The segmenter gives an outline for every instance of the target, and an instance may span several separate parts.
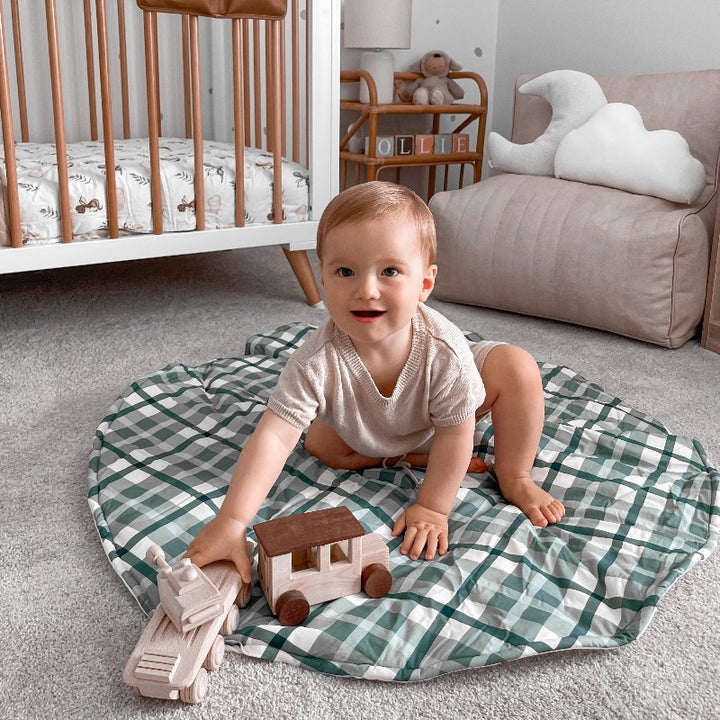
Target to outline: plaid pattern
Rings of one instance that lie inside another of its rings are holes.
[[[297,447],[259,513],[259,519],[345,504],[368,531],[378,532],[389,544],[393,585],[387,597],[372,600],[360,594],[313,607],[302,627],[281,627],[273,617],[257,584],[237,632],[227,641],[248,655],[293,663],[327,673],[385,680],[421,680],[443,673],[561,649],[618,647],[636,638],[646,628],[663,593],[684,572],[715,549],[719,527],[718,474],[697,442],[670,434],[661,425],[566,368],[541,363],[546,393],[546,421],[533,476],[564,503],[568,513],[562,522],[544,529],[533,527],[517,509],[503,502],[491,474],[467,476],[449,520],[450,552],[434,562],[412,561],[399,554],[400,539],[389,537],[393,520],[413,498],[415,485],[401,469],[370,469],[361,473],[331,471]],[[245,357],[218,360],[199,367],[170,366],[132,384],[114,404],[97,430],[89,465],[89,504],[110,562],[147,613],[158,603],[154,569],[143,560],[149,543],[159,543],[171,560],[180,556],[193,536],[215,513],[223,498],[239,449],[257,422],[286,359],[313,328],[293,323],[248,340]],[[479,424],[476,451],[492,461],[493,438],[490,424]]]

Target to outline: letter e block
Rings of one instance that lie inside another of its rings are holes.
[[[435,136],[434,147],[434,151],[436,155],[450,154],[452,151],[452,138],[450,134],[439,134]]]
[[[456,133],[452,135],[452,153],[465,153],[470,151],[470,136],[466,133]]]
[[[395,135],[395,155],[402,156],[412,155],[414,152],[414,135]]]
[[[416,155],[428,155],[433,154],[435,137],[434,135],[420,134],[415,135],[415,146],[414,151]]]

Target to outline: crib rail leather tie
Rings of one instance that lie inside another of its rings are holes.
[[[277,19],[284,18],[287,10],[287,0],[136,0],[138,6],[144,11],[148,11],[197,15],[220,18],[244,18]]]

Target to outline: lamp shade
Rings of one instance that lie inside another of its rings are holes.
[[[382,49],[408,49],[411,45],[412,0],[345,0],[344,31],[344,44],[345,48]]]

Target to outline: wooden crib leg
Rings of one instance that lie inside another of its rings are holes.
[[[310,306],[318,305],[322,301],[316,281],[307,253],[303,250],[293,251],[283,248],[286,257],[306,297],[307,301]]]

